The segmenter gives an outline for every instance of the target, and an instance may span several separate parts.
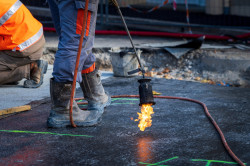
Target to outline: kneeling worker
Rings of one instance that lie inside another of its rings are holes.
[[[46,73],[48,64],[46,61],[40,60],[42,56],[43,52],[43,47],[45,43],[42,24],[34,18],[27,8],[23,5],[21,1],[17,0],[0,0],[0,85],[7,84],[16,84],[24,78],[28,79],[24,82],[24,88],[36,88],[40,86],[43,82],[43,75]]]

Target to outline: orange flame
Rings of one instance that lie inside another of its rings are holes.
[[[153,105],[151,104],[142,104],[141,109],[141,113],[138,112],[137,114],[139,115],[138,119],[134,120],[136,121],[140,121],[138,125],[138,126],[142,132],[143,131],[144,131],[146,127],[151,127],[152,123],[151,116],[151,114],[154,114],[153,109],[151,106]]]

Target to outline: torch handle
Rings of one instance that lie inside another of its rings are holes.
[[[142,73],[144,79],[145,75],[144,77],[145,72],[144,68],[140,60],[140,57],[139,57],[135,47],[131,36],[126,23],[121,11],[119,5],[118,7],[118,3],[117,2],[115,6],[117,7],[118,13],[119,13],[123,23],[126,31],[128,35],[132,46],[134,50],[138,61],[140,66],[140,70]]]

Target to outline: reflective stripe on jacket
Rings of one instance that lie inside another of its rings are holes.
[[[0,0],[0,50],[13,50],[13,51],[17,50],[22,51],[29,47],[36,42],[42,37],[43,33],[43,31],[42,24],[34,18],[28,9],[18,0]]]

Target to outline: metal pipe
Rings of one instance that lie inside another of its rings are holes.
[[[116,7],[121,18],[124,25],[126,31],[129,37],[130,41],[131,44],[133,48],[135,53],[140,66],[139,70],[142,72],[143,78],[145,78],[145,71],[143,66],[140,60],[140,58],[136,50],[131,36],[126,23],[122,13],[118,4],[116,0],[112,0],[112,2]]]

